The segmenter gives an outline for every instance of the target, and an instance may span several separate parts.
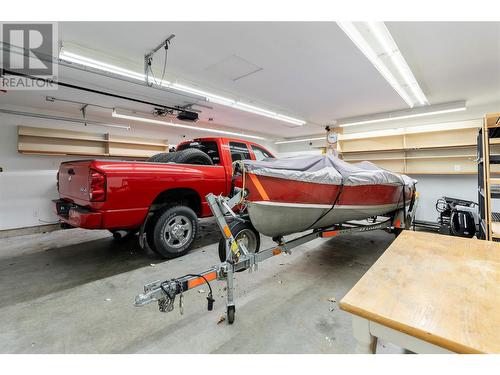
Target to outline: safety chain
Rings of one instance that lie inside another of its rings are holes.
[[[158,299],[158,307],[160,312],[169,312],[173,311],[174,307],[175,298],[177,289],[180,289],[179,305],[181,316],[184,312],[183,307],[184,306],[183,299],[183,289],[182,284],[177,280],[171,279],[173,280],[163,282],[160,286],[165,295],[163,298]],[[165,285],[163,285],[169,283],[167,288]]]

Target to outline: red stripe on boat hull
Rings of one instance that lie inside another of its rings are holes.
[[[321,184],[256,175],[262,187],[269,198],[270,201],[279,202],[309,204],[332,204],[336,199],[340,189],[339,185]],[[374,185],[344,186],[337,204],[347,206],[351,205],[355,206],[366,205],[381,205],[402,202],[402,186],[386,185],[376,184]],[[259,201],[263,200],[258,188],[253,183],[252,179],[248,178],[246,182],[249,193],[246,200],[253,201]],[[410,189],[405,190],[406,199],[410,199],[411,195]]]

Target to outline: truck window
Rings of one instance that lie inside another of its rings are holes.
[[[232,162],[239,160],[249,160],[251,159],[249,151],[247,146],[245,143],[235,142],[229,142],[229,146],[232,160]]]
[[[273,158],[273,156],[271,155],[266,151],[260,147],[253,145],[251,145],[251,147],[253,151],[257,161],[259,161],[268,158]]]
[[[181,151],[190,148],[196,148],[206,153],[211,158],[214,165],[220,164],[220,157],[218,147],[216,141],[196,141],[181,145],[176,150]]]

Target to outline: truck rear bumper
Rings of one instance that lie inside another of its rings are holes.
[[[102,229],[102,212],[94,212],[61,199],[53,201],[54,207],[55,212],[60,219],[64,222],[72,226],[77,227],[88,229]]]
[[[64,222],[74,227],[78,227],[88,229],[130,229],[139,228],[147,216],[149,207],[140,208],[117,210],[113,210],[93,211],[85,207],[80,206],[62,199],[53,200],[54,210],[58,217]]]

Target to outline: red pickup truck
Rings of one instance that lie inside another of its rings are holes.
[[[89,229],[107,229],[114,233],[121,231],[135,233],[140,230],[150,248],[165,258],[172,258],[183,255],[190,249],[198,230],[198,217],[211,217],[211,212],[205,198],[208,193],[228,195],[231,189],[232,179],[232,162],[245,159],[260,160],[274,155],[260,145],[239,139],[219,138],[200,138],[194,140],[180,143],[174,153],[165,153],[155,155],[145,162],[112,160],[85,160],[65,162],[60,165],[57,180],[57,185],[60,199],[54,201],[54,207],[57,214],[62,221],[71,226]]]

